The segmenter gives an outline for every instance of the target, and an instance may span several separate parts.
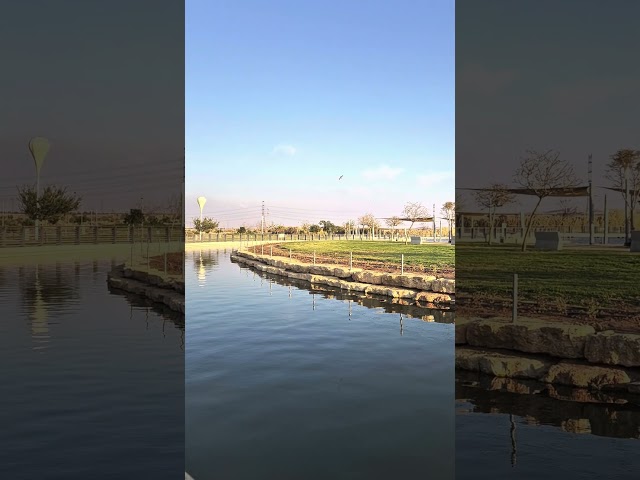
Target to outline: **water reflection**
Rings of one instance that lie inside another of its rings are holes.
[[[259,271],[243,264],[238,264],[241,270],[245,272],[247,276],[251,275],[256,282],[259,277],[261,288],[266,280],[269,285],[269,295],[272,296],[272,283],[289,287],[289,297],[291,298],[293,288],[303,291],[307,291],[311,296],[311,304],[312,310],[316,310],[316,294],[323,298],[340,300],[348,302],[348,316],[350,320],[352,316],[351,303],[355,302],[360,305],[373,309],[379,309],[386,313],[395,313],[408,318],[418,318],[426,322],[449,323],[454,323],[454,310],[435,308],[433,305],[406,299],[394,298],[378,295],[365,294],[343,290],[339,288],[329,286],[314,284],[300,280]],[[403,332],[403,325],[401,316],[400,323],[400,331]]]
[[[150,330],[149,318],[151,312],[162,317],[162,336],[166,338],[166,329],[168,326],[168,322],[179,329],[181,333],[181,341],[180,348],[184,351],[185,343],[184,337],[185,333],[185,317],[182,313],[174,311],[162,304],[154,302],[138,295],[108,286],[108,290],[110,294],[117,295],[125,297],[130,307],[130,320],[133,320],[134,311],[144,309],[145,313],[146,330]]]
[[[536,381],[502,378],[469,372],[456,372],[456,401],[458,414],[478,413],[491,414],[506,414],[510,416],[510,434],[512,445],[512,461],[515,466],[516,454],[516,427],[514,416],[527,425],[543,425],[556,427],[563,431],[574,434],[589,434],[597,436],[626,439],[640,439],[640,395],[612,392],[592,391],[585,389],[544,384]]]
[[[56,263],[54,269],[49,265],[45,266],[40,264],[24,265],[18,268],[17,282],[20,293],[21,306],[27,317],[33,343],[32,349],[42,353],[46,350],[51,336],[50,327],[58,322],[49,321],[50,311],[62,312],[71,304],[78,302],[81,272],[79,263],[77,262],[72,266]]]
[[[220,250],[200,250],[192,252],[192,262],[197,274],[198,284],[202,288],[206,282],[207,274],[213,271],[219,264],[219,260]]]

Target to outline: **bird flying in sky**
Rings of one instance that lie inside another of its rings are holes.
[[[340,181],[343,177],[343,176],[342,174],[339,178]]]

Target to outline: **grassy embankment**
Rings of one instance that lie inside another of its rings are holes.
[[[274,245],[274,255],[289,257],[289,248],[293,258],[310,263],[313,261],[313,253],[316,252],[316,263],[327,263],[345,265],[349,265],[350,253],[353,252],[353,267],[390,272],[399,273],[401,266],[401,255],[404,254],[404,264],[406,272],[419,272],[442,277],[453,278],[455,270],[455,248],[448,244],[434,244],[412,245],[399,242],[344,240],[334,241],[315,241],[289,242],[285,244]],[[269,254],[269,246],[262,247],[256,246],[254,252]]]
[[[456,248],[456,281],[458,307],[479,310],[483,307],[508,308],[512,305],[513,274],[518,273],[519,303],[523,311],[560,315],[575,315],[589,318],[640,315],[640,255],[629,253],[628,249],[612,247],[596,248],[578,248],[547,252],[531,250],[523,253],[517,246],[497,246],[458,244]]]

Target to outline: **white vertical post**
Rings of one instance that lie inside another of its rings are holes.
[[[401,254],[401,275],[405,274],[404,273],[404,254]]]
[[[517,319],[518,301],[518,274],[514,272],[513,277],[513,303],[512,318],[512,322],[515,323]]]
[[[313,254],[313,263],[315,266],[316,262],[316,252],[314,249]]]
[[[270,256],[273,256],[273,249],[271,245],[270,248]]]
[[[352,252],[350,252],[350,261],[349,268],[351,272],[352,269],[352,264],[353,260],[352,256]]]

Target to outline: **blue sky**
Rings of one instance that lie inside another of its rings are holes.
[[[640,106],[637,80],[640,73],[640,63],[635,60],[640,46],[640,36],[634,34],[640,7],[639,2],[622,2],[616,8],[605,2],[590,0],[520,2],[459,0],[456,14],[456,140],[456,183],[462,187],[478,187],[494,182],[513,184],[512,176],[526,149],[557,150],[562,158],[573,165],[576,173],[586,185],[588,155],[593,154],[593,178],[595,186],[610,185],[604,177],[610,154],[621,148],[640,149],[637,117]],[[606,193],[609,207],[622,208],[622,196],[610,191],[594,188],[595,209],[602,209]],[[529,210],[537,199],[520,196],[519,204]],[[557,199],[546,199],[542,208],[557,209]],[[572,206],[585,207],[585,198],[574,200]],[[473,201],[469,198],[464,207],[474,209]],[[511,211],[518,207],[505,207]]]
[[[455,118],[454,1],[241,1],[215,2],[192,0],[186,3],[186,201],[187,223],[200,212],[195,199],[202,194],[207,200],[204,214],[220,220],[223,226],[255,225],[260,219],[260,204],[264,200],[270,214],[269,221],[290,225],[327,219],[339,223],[370,212],[379,217],[398,215],[407,201],[418,201],[429,207],[454,199]]]

